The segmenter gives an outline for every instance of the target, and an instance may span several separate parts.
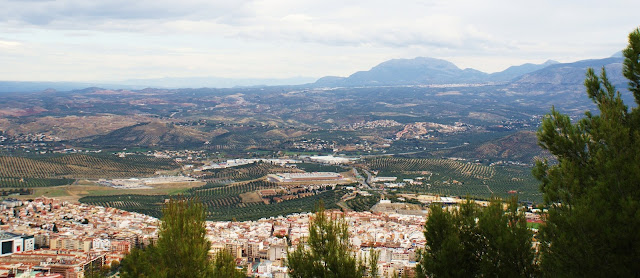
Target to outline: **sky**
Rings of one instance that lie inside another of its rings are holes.
[[[0,80],[25,81],[104,81],[172,77],[278,78],[297,77],[347,76],[357,71],[366,70],[389,59],[423,57],[441,58],[452,62],[461,68],[473,68],[489,73],[503,70],[510,66],[526,63],[541,63],[549,59],[566,62],[611,56],[626,46],[628,33],[640,26],[637,13],[640,9],[640,1],[593,1],[447,0],[410,1],[346,0],[307,1],[303,0],[176,0],[0,0]]]

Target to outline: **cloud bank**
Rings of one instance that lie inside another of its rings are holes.
[[[519,1],[432,0],[428,1],[300,1],[266,0],[231,1],[104,0],[88,1],[69,0],[35,1],[0,1],[0,57],[8,67],[0,70],[5,79],[26,80],[54,80],[75,78],[79,80],[97,80],[183,76],[266,77],[346,75],[356,70],[363,70],[387,59],[425,56],[449,59],[462,67],[472,67],[489,72],[501,70],[511,65],[527,62],[541,62],[548,59],[567,61],[610,55],[624,47],[627,33],[637,26],[635,13],[640,6],[636,1],[582,1],[578,4],[554,1],[523,2]]]

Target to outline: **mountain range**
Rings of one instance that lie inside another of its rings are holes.
[[[461,69],[451,62],[441,59],[422,57],[411,59],[393,59],[379,64],[369,70],[356,72],[347,77],[325,76],[312,83],[313,79],[306,77],[298,77],[282,79],[234,79],[210,77],[140,79],[117,82],[98,82],[94,83],[80,82],[34,82],[0,81],[0,93],[13,92],[28,92],[50,90],[66,91],[90,87],[99,87],[109,89],[140,89],[149,87],[162,88],[200,88],[204,87],[221,88],[228,88],[238,86],[273,86],[338,87],[389,86],[446,84],[511,83],[526,87],[532,84],[540,84],[549,86],[560,85],[581,85],[584,79],[584,75],[588,67],[597,68],[605,67],[608,71],[610,78],[614,84],[624,84],[624,79],[621,73],[623,58],[617,53],[610,58],[585,60],[569,63],[561,63],[551,60],[541,64],[533,64],[529,63],[510,67],[503,71],[490,74],[469,68]]]
[[[319,87],[344,87],[377,86],[423,85],[444,84],[508,83],[521,84],[541,83],[559,85],[567,85],[582,84],[587,67],[606,68],[614,84],[621,84],[625,82],[622,73],[623,57],[613,57],[601,59],[584,60],[571,63],[561,63],[551,60],[541,64],[526,64],[510,67],[503,71],[489,74],[473,69],[461,69],[452,63],[442,59],[419,57],[412,59],[395,59],[384,62],[367,71],[359,71],[347,77],[341,77],[329,76],[321,78],[312,85]]]
[[[293,85],[315,82],[316,78],[306,77],[276,78],[231,78],[209,77],[163,77],[165,78],[141,79],[133,79],[121,81],[76,82],[17,81],[0,81],[0,93],[13,92],[33,92],[46,90],[67,91],[75,90],[92,87],[97,87],[105,89],[119,89],[138,90],[146,88],[165,88],[169,89],[186,88],[201,88],[205,87],[214,88],[255,87]]]

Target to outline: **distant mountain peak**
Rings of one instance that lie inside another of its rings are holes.
[[[401,85],[436,84],[459,83],[468,83],[481,82],[488,74],[472,69],[468,69],[462,70],[454,64],[448,61],[442,59],[426,57],[417,57],[410,59],[392,59],[381,63],[373,67],[367,71],[359,71],[345,78],[329,77],[319,79],[315,84],[321,86],[378,86]]]
[[[361,86],[417,85],[432,84],[450,84],[473,83],[502,82],[507,82],[515,79],[525,74],[559,63],[553,60],[548,60],[541,64],[537,64],[529,63],[517,66],[513,66],[501,72],[490,74],[471,68],[461,69],[451,62],[441,59],[429,57],[417,57],[409,59],[394,59],[388,60],[377,65],[366,71],[359,71],[347,77],[337,77],[329,76],[318,79],[314,85],[319,86],[336,86],[340,87]]]
[[[381,66],[396,65],[426,65],[437,66],[441,65],[449,67],[459,68],[452,63],[446,60],[437,58],[427,57],[416,57],[414,58],[399,58],[393,59],[383,62],[376,66],[377,67]]]
[[[562,63],[550,65],[542,69],[522,75],[513,80],[513,84],[521,85],[526,84],[534,84],[539,87],[541,83],[551,86],[567,85],[582,86],[587,68],[593,68],[598,69],[604,67],[606,68],[610,81],[616,85],[627,84],[622,74],[622,63],[623,59],[619,57],[609,57],[611,58],[582,60],[570,63]]]

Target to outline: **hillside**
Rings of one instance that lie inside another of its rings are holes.
[[[431,58],[420,57],[412,59],[395,59],[384,62],[374,67],[368,71],[360,71],[353,74],[346,78],[324,78],[319,80],[317,85],[325,85],[321,83],[334,83],[330,85],[356,86],[406,85],[427,84],[464,83],[482,82],[488,75],[485,73],[471,69],[462,70],[452,63],[445,60]]]
[[[132,146],[147,147],[157,146],[170,147],[201,146],[208,140],[209,136],[208,134],[189,127],[178,126],[170,123],[157,122],[151,122],[138,124],[118,129],[108,133],[108,134],[90,137],[79,140],[81,142],[104,147],[128,147]]]
[[[554,64],[539,70],[522,75],[519,79],[514,80],[514,84],[519,85],[531,84],[542,85],[582,85],[584,81],[585,75],[587,68],[594,68],[599,74],[601,68],[605,67],[611,82],[614,84],[627,84],[622,74],[622,66],[623,58],[615,57],[609,57],[611,58],[586,60],[570,63],[566,63]]]
[[[166,159],[157,159],[153,157],[135,156],[124,158],[119,158],[114,156],[73,154],[71,155],[65,155],[49,157],[16,157],[0,156],[0,178],[43,178],[47,179],[60,178],[99,178],[130,177],[152,175],[157,171],[173,169],[178,167],[172,160]]]
[[[486,142],[476,146],[470,146],[447,153],[451,156],[478,159],[487,159],[491,161],[513,161],[525,163],[534,163],[536,159],[541,158],[550,157],[550,154],[537,145],[538,140],[534,131],[519,131],[519,132]]]
[[[115,130],[142,122],[148,122],[150,118],[136,115],[130,116],[107,114],[100,114],[96,115],[82,116],[73,115],[58,117],[47,116],[43,117],[33,117],[26,120],[19,120],[15,118],[4,119],[0,119],[0,129],[9,135],[26,134],[31,133],[35,134],[40,133],[60,138],[62,140],[71,140],[91,136],[109,133]]]
[[[557,64],[560,62],[549,60],[542,64],[537,64],[527,63],[522,65],[516,66],[512,66],[503,71],[490,74],[489,79],[492,81],[501,82],[510,81],[521,76],[547,67],[551,65]]]
[[[348,77],[342,77],[328,76],[319,79],[314,85],[319,86],[343,86],[347,87],[356,86],[382,86],[405,85],[446,84],[481,83],[492,82],[507,82],[526,74],[545,68],[558,62],[550,60],[542,64],[533,64],[529,63],[511,67],[501,72],[489,74],[471,68],[461,69],[449,61],[434,58],[418,57],[413,59],[394,59],[381,63],[367,71],[360,71],[353,74]]]

